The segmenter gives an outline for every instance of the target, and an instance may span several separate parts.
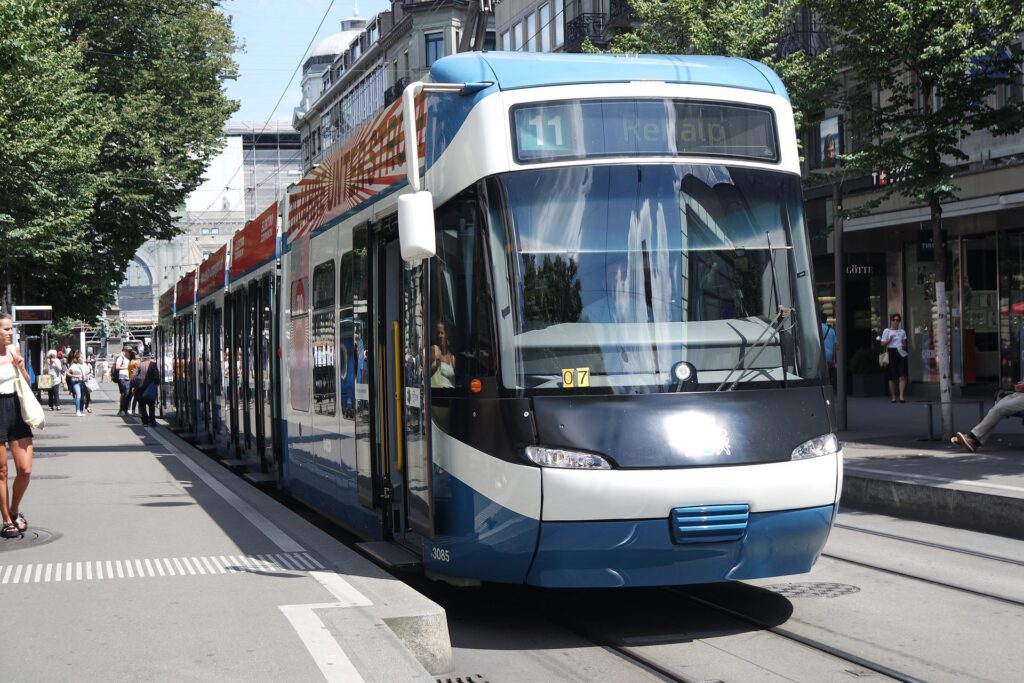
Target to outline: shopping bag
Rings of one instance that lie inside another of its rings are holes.
[[[883,349],[880,353],[878,358],[879,366],[882,368],[886,368],[889,364],[889,355],[887,349]]]
[[[45,415],[42,408],[31,389],[25,381],[23,377],[19,371],[17,381],[15,382],[22,418],[31,428],[42,430],[46,425]]]
[[[38,376],[38,388],[41,390],[50,390],[53,386],[53,377],[47,373],[42,375]]]
[[[90,378],[85,381],[85,386],[90,392],[99,390],[99,384],[95,378]]]

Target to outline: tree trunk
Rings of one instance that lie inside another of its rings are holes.
[[[930,203],[933,250],[935,269],[935,299],[936,313],[935,348],[939,380],[942,434],[945,440],[949,439],[953,432],[953,423],[951,399],[950,360],[949,355],[946,280],[946,259],[945,248],[942,238],[942,208],[939,199],[932,199]]]

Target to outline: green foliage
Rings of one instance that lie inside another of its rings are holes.
[[[221,92],[224,79],[235,77],[234,36],[218,0],[0,0],[0,177],[0,222],[16,303],[51,303],[56,316],[91,319],[101,312],[121,282],[129,260],[146,240],[171,238],[175,233],[174,214],[201,181],[204,168],[223,143],[223,126],[238,106]]]
[[[854,5],[844,0],[808,0],[835,37],[839,62],[857,76],[859,84],[847,93],[840,104],[849,112],[848,128],[856,139],[853,153],[844,157],[848,166],[866,171],[885,170],[896,181],[889,190],[934,206],[955,196],[952,174],[955,166],[969,158],[960,148],[960,139],[976,131],[990,131],[993,136],[1013,133],[1024,127],[1024,103],[1000,104],[992,96],[1000,86],[1021,81],[1020,63],[1007,48],[1024,29],[1024,13],[1019,0],[916,0],[907,4],[884,0],[862,0]]]
[[[799,3],[770,0],[630,0],[636,29],[612,39],[610,51],[628,53],[717,55],[743,57],[764,63],[775,70],[785,84],[791,99],[798,129],[802,126],[806,113],[820,107],[819,101],[823,93],[831,88],[835,80],[834,58],[829,51],[814,56],[798,51],[779,57],[779,42]]]
[[[84,247],[76,239],[76,234],[91,216],[100,184],[93,171],[108,124],[101,119],[94,94],[95,76],[86,66],[80,49],[60,34],[61,15],[47,2],[40,0],[0,0],[0,93],[0,232],[2,236],[4,263],[15,286],[23,290],[20,304],[48,303],[45,285],[48,273],[66,257],[84,253]]]

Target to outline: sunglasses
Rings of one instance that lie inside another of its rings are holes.
[[[890,319],[893,322],[901,322],[901,318],[897,317],[895,317]]]

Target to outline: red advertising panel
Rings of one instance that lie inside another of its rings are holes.
[[[402,99],[399,98],[350,137],[302,180],[297,183],[297,189],[289,197],[287,242],[291,244],[295,240],[406,179],[405,142],[402,129],[403,123]],[[417,128],[419,159],[423,159],[425,120],[425,99],[421,94],[416,103]]]
[[[172,287],[160,296],[158,306],[158,314],[160,318],[171,317],[173,314],[173,309],[175,297],[175,288]]]
[[[195,303],[195,293],[196,271],[195,269],[181,278],[176,285],[176,293],[175,298],[176,310],[180,311],[186,307],[191,306]]]
[[[246,224],[244,228],[236,233],[232,238],[232,242],[230,274],[232,279],[240,277],[247,272],[273,258],[276,254],[276,246],[278,203],[274,202],[258,216]]]
[[[225,287],[225,276],[227,261],[227,243],[200,264],[198,278],[197,301],[201,300],[208,296]]]

